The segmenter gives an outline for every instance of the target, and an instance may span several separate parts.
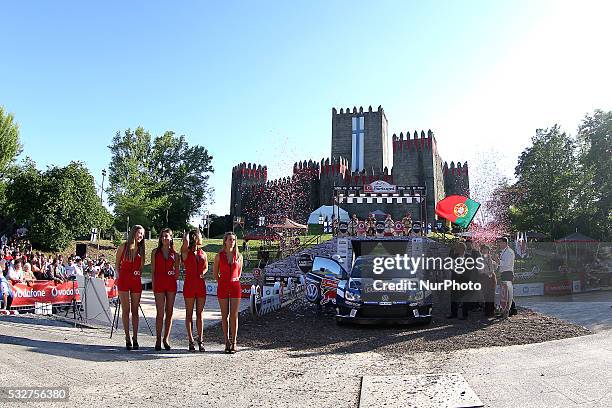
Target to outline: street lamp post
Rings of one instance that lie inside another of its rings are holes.
[[[207,239],[210,239],[210,215],[208,210],[206,210],[202,220],[203,222],[203,226],[206,227],[207,231]]]
[[[103,201],[104,183],[106,174],[106,170],[102,168],[102,179],[100,193],[100,199],[101,205],[103,205]],[[100,252],[100,239],[102,234],[101,227],[98,232],[97,240],[97,244],[98,258],[99,260]]]

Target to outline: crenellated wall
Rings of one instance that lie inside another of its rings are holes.
[[[469,197],[470,192],[469,185],[469,173],[468,164],[466,161],[463,165],[458,161],[456,165],[452,160],[450,166],[445,162],[443,167],[443,171],[445,183],[445,189],[446,195],[451,195],[455,194]]]
[[[257,185],[264,185],[267,181],[267,167],[252,163],[243,163],[233,167],[232,172],[231,195],[230,213],[231,217],[242,214],[242,192],[248,188]]]
[[[393,149],[393,175],[398,185],[414,185],[425,186],[427,190],[427,222],[433,222],[435,207],[438,201],[444,197],[444,183],[441,168],[442,161],[438,153],[435,136],[431,130],[419,132],[415,130],[412,134],[408,131],[405,135],[402,131],[399,135],[394,134],[392,139]],[[420,215],[413,212],[413,218]]]
[[[398,185],[426,186],[427,192],[427,221],[433,224],[436,204],[447,195],[456,194],[469,196],[469,178],[467,162],[463,164],[451,162],[450,166],[442,160],[438,152],[436,139],[432,130],[407,132],[393,135],[391,143],[387,142],[387,119],[381,106],[375,111],[370,106],[366,112],[363,107],[348,109],[332,109],[332,156],[317,162],[311,160],[294,163],[292,176],[274,180],[267,180],[267,167],[243,162],[232,169],[232,180],[231,215],[244,215],[254,223],[259,215],[284,214],[299,222],[305,222],[309,213],[320,206],[333,204],[333,186],[363,186],[379,179]],[[415,220],[420,219],[420,205],[415,202],[402,204],[373,203],[369,204],[343,204],[344,209],[364,219],[371,210],[379,209],[391,214],[394,219],[400,219],[409,212]],[[363,116],[366,141],[364,155],[365,168],[359,172],[351,172],[352,118]]]

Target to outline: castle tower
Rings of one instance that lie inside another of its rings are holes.
[[[243,197],[248,191],[250,187],[257,185],[264,185],[267,181],[267,168],[268,167],[249,163],[242,163],[232,168],[231,198],[230,207],[230,216],[243,216]]]
[[[419,132],[415,130],[412,137],[409,131],[405,134],[393,135],[393,176],[397,184],[404,185],[426,186],[426,214],[428,223],[433,223],[435,214],[435,207],[438,201],[445,197],[445,189],[442,162],[437,150],[436,140],[433,133],[430,129],[426,135],[424,131]],[[419,219],[416,207],[413,206],[405,210],[412,213],[413,219]]]
[[[375,112],[370,105],[367,111],[362,108],[353,107],[352,112],[348,107],[345,112],[341,107],[339,112],[333,107],[332,112],[332,136],[331,157],[347,159],[350,172],[356,172],[371,168],[380,169],[391,166],[391,152],[387,134],[388,122],[383,109],[380,105]]]
[[[445,161],[443,169],[446,195],[452,195],[454,194],[469,197],[470,192],[469,187],[469,183],[468,164],[466,161],[463,165],[459,161],[455,166],[455,162],[451,162],[450,167]]]

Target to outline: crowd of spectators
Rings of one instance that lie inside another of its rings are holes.
[[[54,281],[60,283],[76,279],[76,276],[86,276],[104,279],[115,278],[115,271],[113,266],[106,258],[104,254],[99,255],[98,259],[82,258],[74,254],[65,259],[62,254],[46,254],[39,251],[34,251],[29,241],[17,235],[9,238],[4,235],[0,238],[0,299],[2,303],[2,308],[7,309],[10,305],[13,295],[8,284],[22,283],[31,287],[36,280]]]

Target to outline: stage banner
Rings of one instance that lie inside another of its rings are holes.
[[[54,281],[34,281],[31,287],[24,283],[9,284],[15,296],[11,307],[34,307],[36,302],[42,303],[61,304],[70,304],[74,296],[77,302],[81,300],[77,281],[70,281],[56,284]]]

